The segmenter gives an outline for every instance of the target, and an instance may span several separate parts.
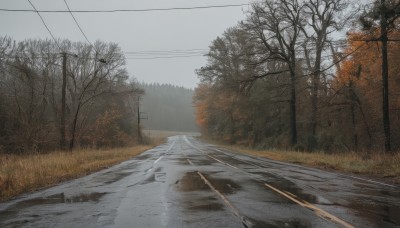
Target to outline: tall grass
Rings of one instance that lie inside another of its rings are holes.
[[[4,155],[0,154],[0,201],[4,201],[20,194],[33,191],[54,185],[63,181],[86,175],[90,173],[119,163],[141,153],[147,150],[152,146],[138,146],[131,148],[124,148],[104,150],[81,150],[70,152],[55,152],[47,154],[17,155]]]

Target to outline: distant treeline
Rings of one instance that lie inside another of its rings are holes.
[[[59,40],[57,44],[53,41],[32,39],[19,42],[7,37],[0,37],[0,152],[28,152],[45,151],[61,149],[72,149],[76,147],[109,147],[130,145],[137,141],[136,103],[139,97],[143,92],[133,80],[129,80],[128,74],[125,68],[125,57],[117,44],[98,41],[93,46],[80,42],[72,42],[68,40]]]
[[[139,86],[145,91],[145,93],[141,102],[140,111],[145,113],[142,113],[142,117],[147,118],[142,120],[142,125],[144,129],[155,130],[179,131],[190,132],[197,132],[198,128],[195,122],[194,109],[192,103],[193,90],[168,84],[160,84],[156,83],[152,84],[147,84],[143,83]]]

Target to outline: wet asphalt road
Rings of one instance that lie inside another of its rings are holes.
[[[274,227],[400,227],[400,188],[354,177],[243,155],[232,153],[213,145],[203,143],[191,137],[185,136],[173,136],[165,144],[148,151],[135,158],[108,169],[32,194],[26,195],[12,201],[0,204],[0,227],[152,227]]]

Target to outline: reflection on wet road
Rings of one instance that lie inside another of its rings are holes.
[[[41,191],[0,204],[0,227],[394,227],[400,227],[400,188],[344,175],[234,153],[210,144],[206,144],[188,136],[170,137],[167,143],[146,152],[137,157],[106,170]]]

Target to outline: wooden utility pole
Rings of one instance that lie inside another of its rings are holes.
[[[382,84],[383,100],[382,104],[383,116],[383,124],[385,139],[385,152],[390,152],[391,150],[390,124],[389,111],[389,97],[388,74],[388,31],[387,14],[385,0],[381,0],[381,19],[380,23],[381,27],[381,35],[380,40],[381,38],[382,60]]]
[[[66,71],[67,57],[67,53],[63,52],[62,54],[63,62],[62,71],[63,77],[62,84],[62,88],[61,115],[60,130],[61,134],[60,145],[60,149],[63,150],[65,149],[65,129],[66,103]]]
[[[137,126],[138,124],[137,131],[138,139],[139,143],[142,143],[142,139],[140,125],[141,116],[140,115],[140,97],[138,98],[137,107]]]

